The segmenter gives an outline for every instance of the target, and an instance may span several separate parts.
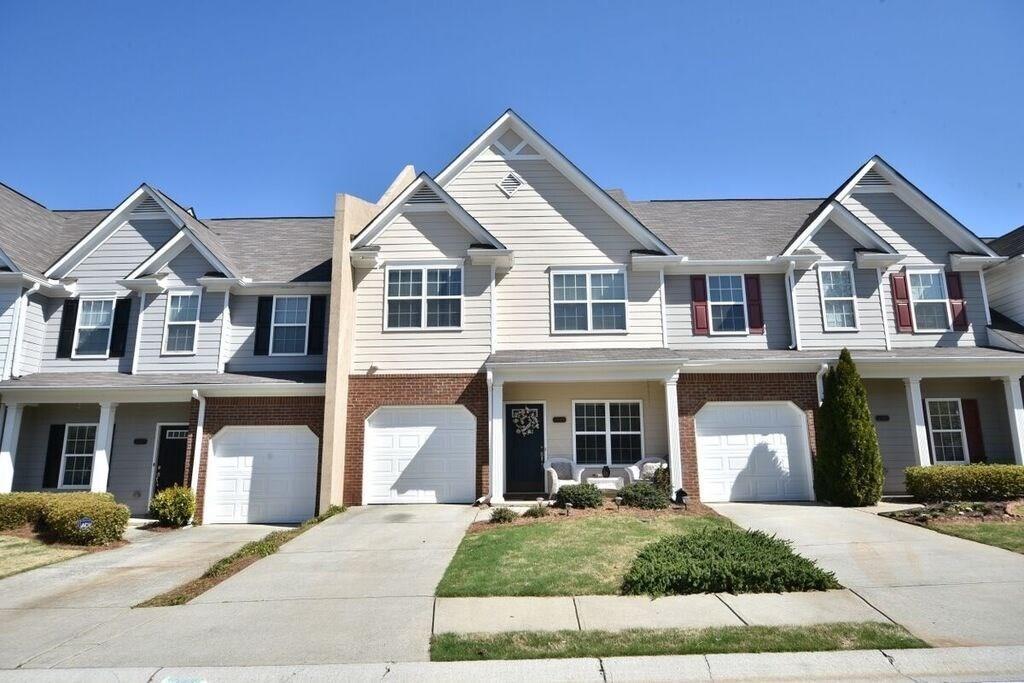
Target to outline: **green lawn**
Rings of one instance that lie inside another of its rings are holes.
[[[641,629],[619,632],[592,631],[522,632],[465,635],[448,633],[435,636],[431,644],[431,660],[437,661],[490,660],[671,655],[755,652],[792,652],[873,649],[920,648],[929,646],[899,626],[885,623],[866,622],[827,624],[803,627],[736,626],[694,630],[674,629]]]
[[[1003,522],[999,521],[979,521],[975,522],[929,522],[926,527],[954,536],[1002,548],[1019,553],[1024,553],[1024,521]]]
[[[2,578],[28,570],[58,562],[83,554],[86,551],[49,545],[35,540],[11,536],[0,536],[0,578]]]
[[[437,588],[437,595],[443,597],[488,596],[543,596],[617,594],[625,572],[641,547],[668,534],[683,533],[711,526],[731,526],[730,522],[718,516],[665,515],[642,518],[624,511],[620,514],[538,521],[530,524],[513,526],[497,526],[478,533],[467,534]]]

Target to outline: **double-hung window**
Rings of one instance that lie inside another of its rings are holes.
[[[961,399],[927,399],[928,422],[933,456],[935,464],[966,464],[968,460],[968,448]]]
[[[91,299],[84,298],[80,300],[75,332],[73,358],[108,358],[113,322],[113,315],[115,299],[111,298]]]
[[[443,265],[388,266],[386,270],[386,298],[385,329],[461,329],[463,282],[463,272],[461,266]]]
[[[823,264],[818,267],[819,286],[824,326],[825,331],[854,331],[858,329],[853,269],[850,264]]]
[[[554,332],[573,333],[596,332],[619,332],[627,330],[627,289],[625,272],[618,270],[612,271],[597,270],[581,272],[551,272],[552,307],[552,326]]]
[[[62,451],[61,466],[58,488],[77,489],[90,488],[94,456],[97,424],[66,424]]]
[[[627,465],[635,463],[643,457],[642,405],[640,401],[573,401],[573,412],[574,454],[577,465]]]
[[[165,318],[164,341],[163,353],[173,355],[187,355],[195,353],[198,322],[201,298],[201,290],[195,289],[188,290],[172,290],[167,293],[167,306]]]
[[[270,346],[270,355],[305,355],[307,350],[309,316],[310,306],[310,295],[288,295],[286,296],[275,296],[273,301],[272,324]]]
[[[744,334],[748,331],[744,279],[742,275],[707,275],[708,304],[710,309],[710,334]]]
[[[941,269],[907,270],[913,327],[916,332],[943,332],[948,330],[950,326],[949,305],[944,273]]]

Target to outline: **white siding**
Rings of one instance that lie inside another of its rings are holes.
[[[227,372],[266,372],[323,371],[326,367],[326,355],[286,356],[254,356],[255,329],[258,301],[259,297],[251,295],[231,295],[227,350]],[[324,340],[326,345],[328,320],[325,320]],[[217,298],[223,298],[218,293]]]
[[[0,289],[0,368],[6,367],[8,349],[12,348],[9,342],[16,313],[17,304],[23,289],[19,286],[13,286]]]
[[[985,282],[988,289],[989,306],[1019,323],[1024,325],[1024,258],[1018,256],[1005,265],[985,271]]]
[[[515,266],[497,284],[498,349],[584,348],[595,347],[658,347],[663,346],[658,273],[628,273],[628,334],[559,335],[551,333],[549,271],[551,266],[600,266],[629,264],[631,250],[642,248],[630,235],[547,162],[542,160],[505,161],[498,159],[476,159],[445,188],[459,203],[499,240],[515,252]],[[509,199],[496,185],[512,169],[524,180],[524,185]]]
[[[666,311],[670,347],[677,349],[711,348],[724,349],[785,349],[791,345],[791,336],[786,299],[787,295],[784,275],[762,274],[760,278],[765,334],[698,336],[693,335],[690,275],[666,275]]]
[[[49,302],[47,298],[37,294],[33,294],[28,298],[22,341],[22,346],[18,371],[22,374],[36,373],[40,369],[46,330],[46,325],[44,319],[44,312]]]
[[[490,351],[490,297],[491,271],[489,266],[464,265],[462,329],[458,331],[401,331],[384,329],[384,267],[371,270],[357,269],[354,273],[356,310],[353,371],[361,374],[374,365],[382,372],[434,371],[447,372],[474,372],[479,370]],[[427,213],[413,212],[397,218],[376,240],[382,261],[464,258],[473,238],[446,213]]]

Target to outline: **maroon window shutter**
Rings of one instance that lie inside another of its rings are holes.
[[[690,280],[691,284],[691,302],[693,331],[694,335],[709,335],[710,333],[706,281],[703,275],[693,275]]]
[[[909,292],[908,288],[907,277],[905,273],[891,273],[891,292],[894,304],[897,333],[912,332],[913,329],[910,308]]]
[[[986,458],[981,422],[979,404],[976,399],[961,399],[962,411],[970,462],[985,462]]]
[[[946,273],[946,279],[947,289],[953,321],[953,329],[959,331],[967,331],[969,328],[961,280],[959,273]]]
[[[765,332],[759,275],[748,275],[744,276],[747,309],[748,329],[751,334],[764,334]]]

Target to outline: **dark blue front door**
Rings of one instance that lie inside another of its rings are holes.
[[[505,406],[506,492],[513,494],[544,494],[544,437],[545,417],[543,404],[535,403],[512,403]]]

